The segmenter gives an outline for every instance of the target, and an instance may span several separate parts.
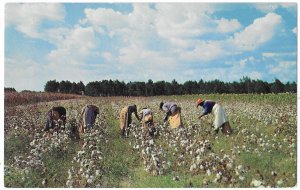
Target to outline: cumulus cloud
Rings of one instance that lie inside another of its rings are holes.
[[[275,35],[278,28],[282,21],[282,20],[281,16],[274,13],[268,13],[266,16],[261,18],[255,19],[253,23],[247,27],[242,31],[234,34],[234,37],[229,40],[233,45],[234,46],[242,50],[247,51],[253,50],[264,43],[271,39]]]
[[[48,62],[41,66],[34,62],[28,61],[28,66],[31,64],[40,69],[48,70],[44,76],[50,79],[78,81],[79,76],[83,82],[105,79],[116,79],[129,81],[146,80],[150,78],[154,80],[169,80],[175,78],[183,82],[187,79],[200,79],[209,80],[218,79],[227,81],[238,80],[245,75],[257,79],[263,76],[261,72],[253,70],[247,71],[248,66],[255,61],[250,53],[245,55],[233,64],[225,64],[230,61],[225,57],[251,52],[274,38],[284,19],[277,13],[269,13],[262,17],[256,19],[249,26],[242,26],[238,19],[216,18],[214,4],[188,3],[159,3],[150,5],[145,3],[132,4],[132,12],[121,12],[111,8],[84,8],[84,16],[75,26],[68,26],[56,25],[64,19],[65,10],[62,4],[6,4],[6,27],[11,26],[30,37],[44,39],[55,47],[47,54]],[[52,21],[57,21],[54,28],[40,28],[45,20]],[[276,57],[275,53],[271,52],[260,53],[263,58],[272,58]],[[220,64],[212,70],[211,65],[218,59],[224,60],[224,65]],[[194,69],[194,62],[203,66],[211,64],[209,68]],[[269,66],[270,72],[276,73],[276,69],[284,67],[278,65],[273,67]],[[15,72],[11,66],[7,66],[7,72]],[[269,12],[276,9],[277,3],[275,7],[268,7]],[[8,61],[7,64],[13,65],[13,61]],[[27,72],[26,76],[33,77]],[[292,31],[296,33],[297,27]],[[129,76],[128,73],[135,73]],[[206,38],[209,34],[210,39]],[[110,43],[108,47],[106,43]]]
[[[35,38],[42,38],[43,36],[42,32],[41,32],[39,27],[41,23],[45,20],[56,21],[63,21],[65,14],[64,8],[61,4],[51,3],[27,3],[23,4],[13,3],[7,3],[5,9],[5,22],[6,26],[15,25],[17,30],[25,34],[30,37]]]
[[[156,5],[157,14],[155,19],[155,23],[157,31],[159,35],[165,38],[187,38],[202,35],[212,30],[216,25],[215,23],[211,22],[212,20],[209,15],[213,12],[213,7],[209,4],[195,4],[191,3],[181,4],[166,4],[162,3]]]
[[[79,27],[77,27],[72,30],[69,31],[69,33],[61,42],[57,44],[57,49],[53,50],[49,53],[48,57],[50,64],[61,65],[59,64],[78,65],[82,64],[85,59],[90,55],[92,49],[93,50],[96,46],[96,41],[93,29],[90,27],[85,28]]]
[[[89,23],[94,27],[97,32],[102,33],[109,32],[110,36],[113,36],[115,31],[119,31],[122,27],[123,28],[127,27],[128,23],[127,22],[126,16],[119,12],[115,11],[111,9],[100,8],[96,9],[91,9],[89,8],[84,10],[84,11],[86,18],[80,23]]]
[[[195,60],[206,61],[210,61],[217,58],[225,55],[226,53],[221,43],[217,41],[198,41],[198,42],[195,46],[195,48],[191,51],[187,51],[187,50],[180,53],[180,58],[183,60],[193,61]]]
[[[230,20],[222,18],[222,19],[216,21],[218,24],[218,28],[216,29],[222,33],[226,33],[235,31],[241,28],[241,25],[237,19],[232,19]]]

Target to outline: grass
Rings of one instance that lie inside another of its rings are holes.
[[[113,110],[110,108],[106,114],[108,125],[108,138],[109,142],[104,150],[104,165],[105,175],[103,181],[103,187],[122,187],[127,184],[131,184],[131,177],[133,174],[133,169],[141,164],[137,156],[133,154],[132,148],[129,144],[129,139],[125,138],[121,138],[119,126],[119,121],[114,117]]]
[[[20,155],[24,155],[28,150],[27,146],[24,146],[24,144],[29,144],[30,140],[27,138],[23,136],[19,136],[15,137],[14,136],[8,139],[4,142],[4,157],[6,162],[15,156]]]
[[[152,188],[170,188],[191,187],[199,187],[200,185],[200,180],[193,180],[192,181],[191,176],[185,175],[187,176],[182,176],[182,175],[178,173],[179,174],[174,173],[173,175],[171,174],[164,175],[160,176],[152,176],[141,168],[136,168],[134,175],[134,182],[132,185],[133,188],[145,188],[143,187]],[[178,176],[178,180],[173,180],[174,176],[175,177]]]
[[[69,149],[65,150],[62,150],[58,148],[54,150],[52,150],[50,154],[46,154],[42,161],[44,161],[46,170],[42,172],[40,176],[41,176],[42,180],[40,180],[41,184],[43,179],[50,179],[52,180],[48,180],[47,187],[64,187],[65,185],[65,181],[61,179],[66,179],[68,176],[67,172],[71,167],[73,165],[72,162],[73,157],[80,148],[79,144],[77,142],[69,146]]]

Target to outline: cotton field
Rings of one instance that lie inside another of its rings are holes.
[[[296,185],[297,153],[297,106],[295,94],[263,95],[264,99],[256,97],[261,95],[217,95],[142,97],[106,97],[92,98],[84,97],[80,99],[45,102],[27,105],[5,107],[4,129],[5,137],[4,145],[5,151],[4,182],[6,187],[89,187],[93,188],[108,187],[233,187],[292,187]],[[155,131],[153,138],[144,136],[145,132],[140,122],[133,115],[133,121],[126,137],[121,137],[119,122],[119,112],[124,106],[136,104],[139,112],[144,106],[153,110]],[[196,101],[199,96],[205,99],[214,99],[223,106],[228,116],[233,132],[230,136],[221,133],[215,134],[212,128],[213,116],[209,115],[198,120],[198,116],[202,113],[201,108],[196,109]],[[85,131],[81,144],[74,131],[78,126],[81,109],[88,104],[92,104],[98,106],[100,111],[93,128]],[[67,111],[67,122],[64,130],[45,132],[43,130],[45,124],[47,111],[53,106],[64,106]],[[160,101],[175,101],[181,108],[184,128],[172,129],[163,120],[165,113],[159,110]],[[280,101],[281,95],[289,99]]]

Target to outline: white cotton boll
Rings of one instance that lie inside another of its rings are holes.
[[[273,176],[277,176],[277,172],[273,171],[271,171],[271,175]]]
[[[262,185],[262,181],[261,181],[254,179],[253,179],[251,183],[251,186],[258,187]]]
[[[96,176],[99,176],[100,174],[100,170],[96,170],[95,173]]]
[[[283,180],[281,179],[276,182],[276,183],[278,187],[281,187],[283,184]]]
[[[73,185],[73,180],[67,180],[66,185],[68,187],[72,187]]]
[[[206,172],[209,177],[211,174],[211,172],[209,168]]]
[[[173,176],[173,181],[179,181],[179,176],[175,176],[174,178]]]
[[[220,172],[219,171],[216,175],[216,179],[219,179],[217,180],[221,179],[222,173]]]
[[[42,185],[46,185],[47,183],[47,179],[43,179],[42,184]]]
[[[227,162],[226,167],[228,170],[232,169],[233,166],[232,163],[228,163]]]
[[[93,182],[93,178],[88,178],[87,181],[87,183],[92,183]]]
[[[36,142],[36,140],[33,140],[30,144],[30,146],[34,146]]]
[[[192,171],[196,168],[196,164],[192,164],[190,167],[190,171]]]
[[[200,168],[202,171],[204,168],[204,167],[201,163]]]
[[[239,176],[239,179],[242,181],[246,180],[245,179],[245,177],[243,176]]]
[[[244,169],[242,165],[238,165],[238,167],[237,167],[239,171],[242,171]]]

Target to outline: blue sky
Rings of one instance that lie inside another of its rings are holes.
[[[199,2],[187,3],[152,3],[140,2],[137,3],[7,3],[3,6],[5,11],[4,74],[4,87],[13,87],[17,90],[32,90],[43,91],[45,83],[50,80],[68,80],[72,82],[82,81],[86,84],[92,81],[107,79],[126,81],[157,81],[161,80],[170,81],[174,79],[181,83],[190,80],[211,80],[218,79],[224,81],[238,81],[244,76],[271,82],[276,78],[284,82],[297,81],[297,3],[291,3],[212,3],[203,3]]]

